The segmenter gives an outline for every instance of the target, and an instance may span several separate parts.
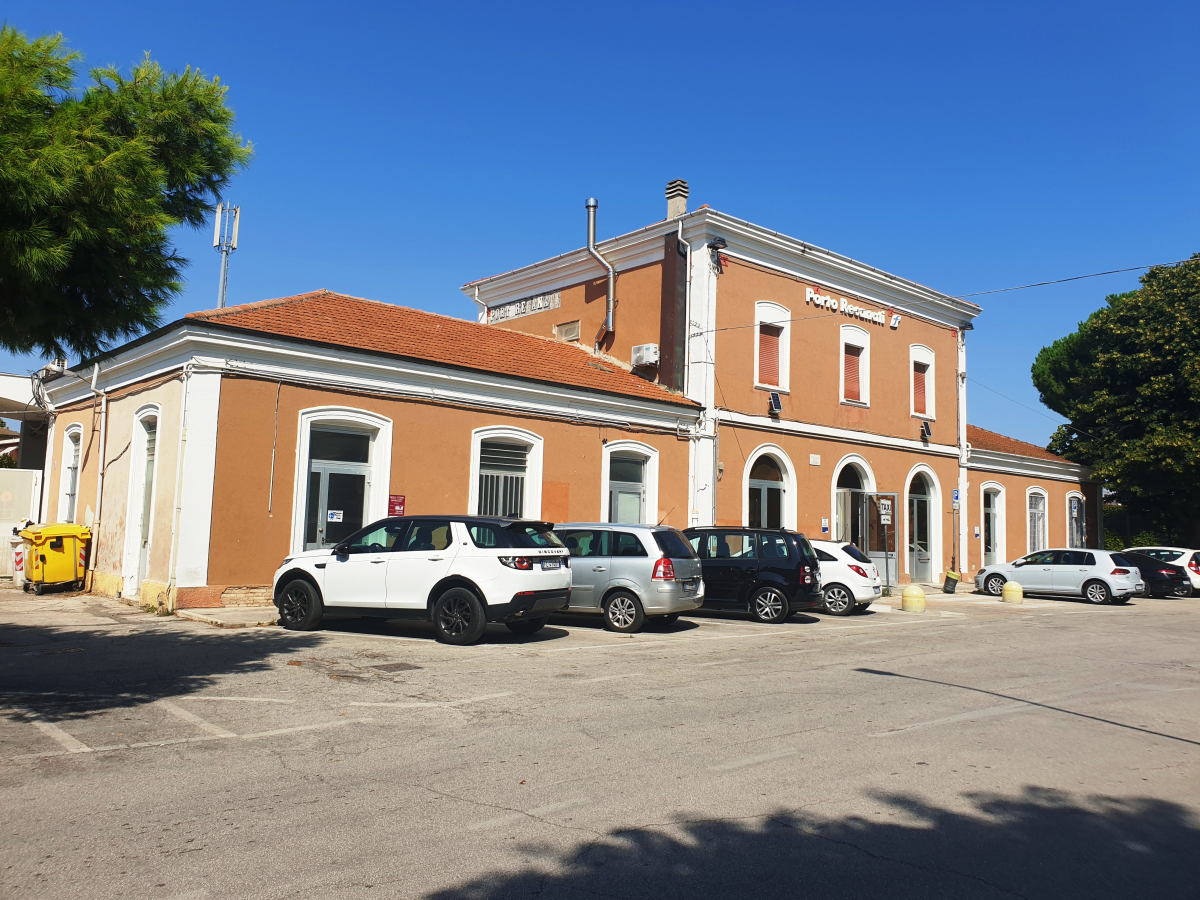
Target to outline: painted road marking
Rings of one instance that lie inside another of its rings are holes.
[[[176,717],[193,725],[217,737],[237,737],[234,733],[212,723],[166,700],[160,701],[158,705]]]
[[[376,707],[404,709],[415,708],[446,708],[453,709],[464,705],[511,696],[513,692],[505,692],[454,701],[418,701],[396,702],[376,702],[356,701],[349,704],[351,706]]]
[[[542,817],[581,806],[586,803],[586,798],[577,798],[569,800],[546,805],[524,812],[519,811],[472,825],[468,830],[477,831],[506,826]]]
[[[95,752],[92,748],[75,738],[59,727],[47,721],[37,714],[30,712],[25,715],[37,729],[57,742],[68,753],[88,753]]]
[[[729,761],[709,767],[710,771],[725,772],[749,767],[789,757],[798,754],[798,749],[783,749],[768,753]]]
[[[372,718],[360,718],[356,719],[341,719],[330,722],[298,726],[240,735],[243,740],[250,740],[259,738],[332,728],[354,723],[362,723],[373,722]]]
[[[172,698],[181,701],[222,701],[289,704],[298,702],[294,699],[230,696],[229,696],[190,695]]]
[[[610,675],[587,679],[577,682],[579,684],[593,684],[613,680],[640,676],[644,673],[636,672],[629,673]]]

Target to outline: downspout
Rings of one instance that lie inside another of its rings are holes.
[[[967,464],[969,457],[969,446],[967,442],[966,350],[965,337],[967,327],[957,328],[957,359],[956,386],[959,465],[958,487],[959,497],[958,533],[955,537],[957,551],[956,555],[960,573],[969,570],[968,517],[968,491],[969,487]]]
[[[106,391],[97,388],[100,369],[98,362],[93,369],[93,374],[90,386],[93,395],[101,398],[98,475],[97,479],[95,515],[95,528],[92,539],[91,556],[93,579],[93,587],[98,558],[98,552],[103,496],[103,486],[106,467],[106,430],[108,399]]]
[[[171,534],[171,553],[169,569],[169,579],[166,591],[168,605],[168,609],[172,614],[178,608],[177,599],[176,576],[178,553],[178,535],[181,512],[181,502],[182,480],[187,438],[187,413],[190,377],[194,366],[194,361],[190,360],[183,366],[182,381],[182,396],[180,427],[176,466],[176,481],[174,491],[174,507]]]
[[[599,204],[595,198],[590,198],[585,202],[588,214],[587,249],[590,255],[603,265],[607,272],[606,313],[606,317],[595,337],[595,350],[599,351],[601,342],[606,335],[614,331],[615,281],[615,273],[614,269],[596,248],[595,236],[596,226],[596,210]]]

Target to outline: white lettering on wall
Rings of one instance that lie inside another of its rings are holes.
[[[841,313],[848,316],[879,325],[887,324],[887,312],[869,309],[854,304],[846,298],[835,298],[830,295],[824,295],[810,288],[806,288],[806,303],[825,309]],[[898,316],[896,322],[891,326],[895,328],[898,323]]]
[[[559,308],[561,304],[560,291],[553,292],[520,299],[490,308],[488,312],[488,323],[491,324],[529,315],[546,310]]]

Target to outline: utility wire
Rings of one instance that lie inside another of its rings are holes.
[[[1190,260],[1182,260],[1174,262],[1133,267],[1096,273],[1006,288],[957,295],[955,299],[1014,291],[1036,287],[1063,283],[1095,277],[1148,269],[1158,267],[1179,265]]]
[[[982,383],[975,379],[968,376],[967,380],[978,386],[983,388],[1029,411],[1048,419],[1052,421],[1056,421],[1054,417],[1033,408],[1027,406],[985,384]],[[1065,422],[1057,422],[1057,424],[1067,426],[1077,433],[1098,440],[1095,436],[1076,427],[1069,420]]]

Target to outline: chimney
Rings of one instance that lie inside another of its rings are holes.
[[[688,183],[681,179],[676,179],[669,182],[666,187],[667,209],[667,219],[674,219],[687,213],[687,200],[689,193]]]

